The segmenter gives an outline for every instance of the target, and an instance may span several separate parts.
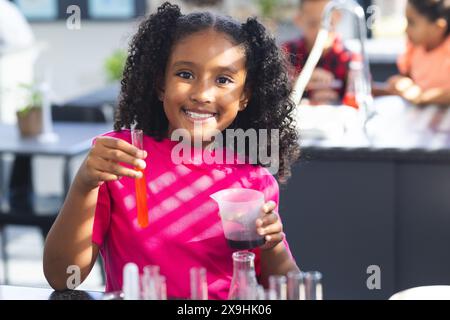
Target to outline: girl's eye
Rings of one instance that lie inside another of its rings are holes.
[[[227,77],[219,77],[217,80],[217,81],[219,84],[223,84],[232,83],[233,81]]]
[[[192,73],[184,71],[180,72],[179,72],[175,75],[179,76],[184,79],[192,79],[193,77]]]

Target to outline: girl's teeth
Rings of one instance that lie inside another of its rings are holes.
[[[195,119],[208,119],[206,118],[214,117],[214,114],[209,114],[197,113],[189,111],[185,111],[186,114],[191,117]]]

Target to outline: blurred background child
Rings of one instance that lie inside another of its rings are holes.
[[[340,20],[340,16],[338,12],[334,12],[332,19],[332,25],[328,40],[321,58],[316,67],[316,68],[306,89],[304,97],[308,98],[311,104],[331,104],[340,103],[345,93],[347,76],[349,69],[349,64],[352,59],[352,53],[344,47],[341,37],[335,33],[335,28]],[[295,79],[300,73],[307,60],[315,41],[321,26],[321,21],[322,13],[329,0],[301,0],[298,13],[295,19],[295,23],[303,33],[299,38],[289,41],[283,44],[283,48],[287,53],[290,61],[293,67],[292,75]]]
[[[449,25],[450,19],[450,0],[409,0],[406,9],[406,15],[408,23],[406,31],[408,39],[407,51],[398,59],[399,75],[392,76],[388,81],[388,93],[398,95],[415,104],[427,104],[450,105],[450,29]]]

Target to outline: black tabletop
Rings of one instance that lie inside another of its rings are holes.
[[[0,300],[103,300],[104,294],[103,292],[90,291],[70,290],[58,292],[51,289],[45,288],[26,287],[14,286],[0,285]]]

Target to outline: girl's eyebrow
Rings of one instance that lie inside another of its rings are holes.
[[[217,67],[218,71],[227,71],[233,74],[238,74],[238,70],[234,67],[230,65],[231,66],[219,66]],[[185,66],[196,67],[196,65],[194,62],[188,61],[178,61],[173,64],[173,66],[174,68],[182,66]]]
[[[194,67],[195,65],[195,63],[188,61],[178,61],[173,64],[173,67],[185,66],[186,65]]]

